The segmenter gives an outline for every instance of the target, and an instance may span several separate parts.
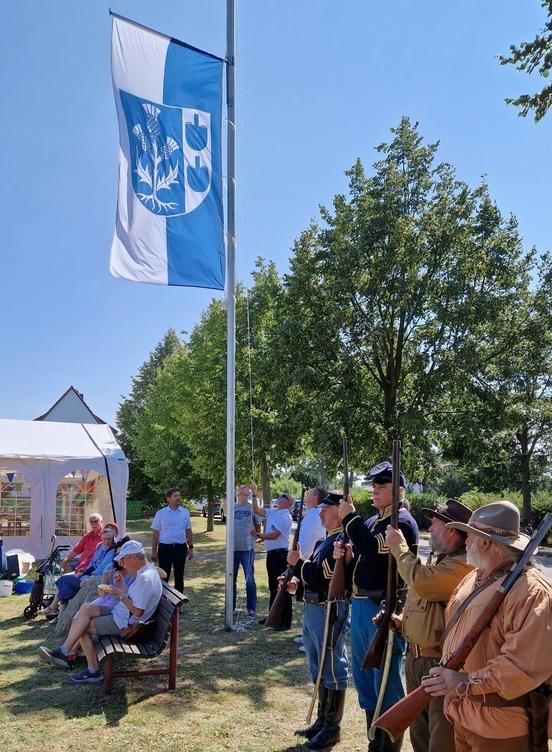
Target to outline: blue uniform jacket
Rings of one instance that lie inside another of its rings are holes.
[[[382,515],[377,514],[369,518],[364,522],[360,515],[354,513],[346,516],[343,520],[343,527],[353,546],[354,559],[353,566],[353,594],[357,588],[366,591],[380,592],[383,596],[387,587],[387,576],[388,562],[390,553],[385,541],[385,530],[390,523],[391,513],[391,506],[387,506]],[[411,514],[405,508],[399,507],[399,528],[403,533],[410,549],[415,553],[419,537],[418,526]]]
[[[329,532],[326,538],[316,544],[313,552],[309,560],[299,559],[295,569],[304,584],[306,593],[318,596],[320,602],[324,602],[327,598],[329,585],[332,577],[335,565],[335,560],[333,556],[333,549],[335,541],[342,531],[340,528]]]

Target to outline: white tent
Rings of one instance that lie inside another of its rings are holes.
[[[51,535],[56,534],[58,543],[74,544],[88,528],[88,518],[92,512],[101,513],[105,522],[115,520],[122,534],[126,528],[126,496],[128,480],[128,463],[109,426],[105,424],[86,424],[0,419],[0,536],[4,541],[4,548],[20,548],[40,558],[49,553]]]

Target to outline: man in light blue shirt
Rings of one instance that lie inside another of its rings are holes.
[[[166,491],[167,506],[157,511],[151,524],[152,532],[152,561],[158,561],[159,567],[167,573],[167,582],[170,576],[171,570],[174,566],[174,585],[177,590],[183,593],[184,587],[184,571],[186,559],[193,559],[193,535],[190,515],[187,509],[181,506],[182,498],[178,488],[171,488]]]

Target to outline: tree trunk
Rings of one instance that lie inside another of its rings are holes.
[[[266,507],[270,507],[271,498],[270,475],[268,463],[265,453],[262,452],[260,464],[263,505]]]
[[[394,368],[388,367],[387,382],[384,386],[384,406],[383,425],[385,433],[387,437],[387,442],[389,457],[391,454],[391,449],[393,440],[399,438],[398,434],[397,417],[397,395],[396,382]]]
[[[531,495],[530,476],[530,462],[531,456],[529,450],[529,444],[528,429],[525,425],[518,434],[518,438],[520,443],[521,453],[521,486],[523,505],[522,518],[531,525],[532,521]]]
[[[209,483],[207,491],[208,504],[207,525],[206,531],[211,533],[214,529],[214,501],[213,490],[211,485]]]
[[[327,479],[326,472],[326,465],[324,456],[319,456],[317,460],[317,464],[318,468],[320,485],[322,488],[326,488]]]

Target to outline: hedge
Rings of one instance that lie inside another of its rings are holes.
[[[442,494],[425,492],[426,493],[407,495],[411,513],[416,520],[421,530],[429,528],[430,520],[426,513],[422,512],[422,508],[434,508],[445,502],[446,498]],[[473,510],[497,500],[506,499],[514,503],[522,513],[523,506],[521,492],[503,491],[496,493],[485,493],[474,489],[461,495],[460,500]],[[552,510],[552,494],[545,491],[539,491],[534,494],[532,500],[533,526],[537,527],[547,513]],[[375,510],[372,504],[371,491],[353,489],[353,498],[358,511],[365,518],[374,514]]]

